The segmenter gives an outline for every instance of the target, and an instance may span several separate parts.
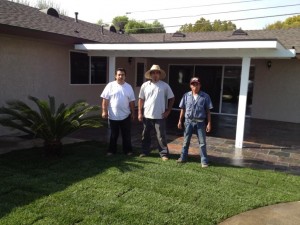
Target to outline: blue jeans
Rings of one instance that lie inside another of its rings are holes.
[[[161,157],[166,156],[168,156],[169,152],[167,145],[166,134],[166,126],[165,119],[152,119],[144,118],[143,121],[143,125],[144,127],[142,135],[142,143],[143,153],[147,155],[150,153],[151,139],[151,130],[154,128],[156,132],[156,139],[157,137],[159,153]]]
[[[208,160],[206,148],[206,131],[205,127],[206,127],[205,121],[201,122],[193,122],[189,120],[185,120],[184,140],[181,155],[182,160],[185,161],[187,160],[188,155],[188,151],[192,135],[196,130],[197,139],[198,137],[200,155],[202,164],[207,164],[208,162]]]

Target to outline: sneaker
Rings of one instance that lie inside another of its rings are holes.
[[[133,152],[129,152],[125,154],[128,156],[132,156],[133,154]]]
[[[161,157],[163,161],[167,161],[169,158],[165,156],[163,156]]]
[[[208,166],[208,164],[201,164],[202,168],[207,168]]]
[[[146,157],[147,155],[143,153],[138,156],[140,157]]]
[[[107,152],[106,156],[112,156],[113,154],[114,153],[108,152]]]
[[[183,160],[181,157],[177,159],[177,163],[186,163],[186,160]]]

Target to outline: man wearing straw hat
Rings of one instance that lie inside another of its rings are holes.
[[[156,132],[160,157],[164,161],[168,160],[169,151],[167,146],[166,133],[166,124],[165,120],[169,115],[172,109],[175,100],[174,95],[170,87],[166,82],[162,81],[166,76],[165,70],[160,69],[159,65],[153,65],[150,70],[145,73],[145,78],[148,79],[141,87],[139,95],[138,108],[138,121],[143,122],[142,145],[142,153],[139,157],[145,157],[150,153],[151,139],[151,130],[154,128]]]

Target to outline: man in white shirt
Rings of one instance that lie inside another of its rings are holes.
[[[174,95],[169,85],[162,80],[166,75],[165,71],[161,69],[158,65],[153,65],[150,70],[145,73],[145,78],[150,80],[144,83],[141,87],[139,95],[138,108],[138,120],[143,122],[144,127],[142,135],[142,147],[143,151],[140,157],[146,156],[150,153],[151,139],[151,130],[154,128],[156,132],[156,135],[159,146],[159,153],[163,161],[168,160],[169,151],[167,146],[166,133],[166,124],[165,120],[169,115],[172,109],[175,100]]]
[[[134,108],[135,106],[135,98],[133,90],[130,84],[125,82],[126,75],[126,71],[122,68],[118,68],[116,71],[115,78],[116,80],[111,82],[107,84],[101,95],[102,99],[102,118],[107,119],[108,117],[111,130],[109,148],[106,156],[114,155],[117,151],[117,142],[119,134],[119,130],[121,130],[122,140],[122,147],[124,154],[128,155],[132,155],[131,132],[131,123],[130,119],[134,120],[135,116]]]

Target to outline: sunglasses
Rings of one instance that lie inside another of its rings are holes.
[[[200,85],[198,84],[200,83],[191,83],[191,85],[196,86]]]

